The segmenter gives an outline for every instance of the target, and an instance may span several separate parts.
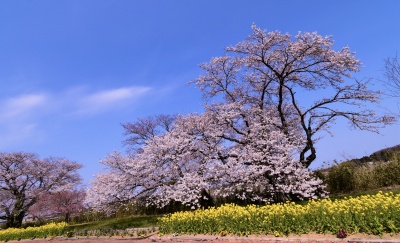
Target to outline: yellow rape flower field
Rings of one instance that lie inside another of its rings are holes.
[[[252,205],[243,207],[232,204],[228,204],[217,208],[203,209],[187,212],[180,212],[163,216],[159,222],[160,234],[178,233],[183,234],[226,234],[243,236],[248,235],[268,235],[283,236],[291,234],[301,235],[313,232],[321,234],[331,234],[335,235],[340,231],[345,231],[348,235],[360,233],[379,235],[386,233],[393,235],[400,232],[400,194],[386,193],[379,192],[379,194],[345,198],[340,200],[323,199],[311,201],[304,205],[296,204],[292,202],[259,206]]]
[[[378,194],[355,197],[350,197],[338,200],[325,199],[310,201],[304,205],[297,204],[292,202],[259,206],[252,205],[246,206],[239,206],[232,204],[227,204],[218,208],[200,209],[194,211],[180,212],[166,215],[160,218],[158,223],[160,234],[203,234],[224,236],[229,235],[245,236],[252,235],[263,235],[278,236],[299,235],[312,233],[336,235],[344,230],[348,236],[360,233],[381,236],[385,234],[395,235],[400,233],[400,194],[386,193],[379,192]],[[64,235],[68,230],[68,223],[51,223],[40,227],[29,227],[25,229],[12,229],[0,230],[0,241],[35,238],[43,238]]]
[[[65,229],[68,225],[67,223],[62,222],[60,223],[51,223],[43,226],[37,227],[27,227],[26,229],[20,228],[11,228],[4,230],[0,230],[0,239],[1,241],[5,241],[23,239],[28,239],[33,237],[40,238],[44,238],[54,236],[58,236],[63,234]]]

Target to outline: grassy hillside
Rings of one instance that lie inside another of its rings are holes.
[[[131,216],[129,217],[104,219],[100,221],[88,222],[89,223],[74,224],[70,225],[70,229],[75,230],[85,230],[83,229],[92,230],[101,228],[110,229],[116,229],[137,228],[141,228],[152,227],[157,225],[157,220],[160,216]]]
[[[395,188],[400,186],[400,145],[377,151],[368,156],[358,159],[354,159],[337,164],[328,168],[321,169],[315,172],[326,184],[329,192],[334,195],[338,194],[359,193],[376,190],[383,190],[386,188]]]

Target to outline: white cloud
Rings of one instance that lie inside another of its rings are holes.
[[[37,144],[42,142],[45,137],[54,129],[54,124],[62,124],[65,118],[79,119],[83,116],[99,116],[105,113],[119,110],[128,106],[132,107],[136,103],[151,91],[151,87],[126,87],[103,90],[95,92],[91,91],[88,87],[75,87],[59,92],[48,93],[39,92],[27,94],[22,94],[6,97],[0,97],[0,136],[2,139],[0,142],[0,149],[5,149],[13,146],[17,144]]]
[[[0,101],[0,117],[3,123],[19,121],[31,121],[37,119],[37,117],[44,117],[50,115],[77,114],[82,115],[91,115],[111,111],[122,108],[128,105],[132,106],[136,102],[151,91],[151,87],[126,87],[103,90],[95,92],[90,92],[89,88],[81,87],[66,90],[59,93],[43,94],[45,93],[35,93],[19,95],[12,97],[7,97]]]
[[[29,94],[27,95],[22,95],[14,97],[8,99],[3,102],[3,107],[1,110],[1,116],[4,118],[17,118],[24,117],[32,113],[36,110],[44,106],[49,99],[43,94]]]
[[[118,89],[115,89],[111,90],[103,91],[90,95],[87,99],[91,104],[96,105],[112,104],[123,100],[129,99],[136,96],[139,96],[145,93],[150,89],[148,88],[122,88]]]
[[[80,113],[91,113],[89,114],[107,111],[117,108],[119,108],[124,105],[129,104],[135,100],[139,99],[149,92],[152,89],[148,87],[126,87],[115,89],[105,90],[83,96],[78,101],[79,110],[77,111]]]

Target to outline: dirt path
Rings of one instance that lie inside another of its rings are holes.
[[[363,234],[352,235],[344,239],[338,239],[331,235],[310,234],[306,235],[285,237],[263,236],[238,237],[232,236],[222,237],[207,235],[202,235],[192,236],[186,235],[173,237],[172,235],[158,237],[156,233],[145,238],[124,237],[126,238],[118,237],[85,237],[77,238],[75,237],[71,238],[59,237],[44,239],[25,240],[17,241],[9,241],[9,243],[86,243],[93,243],[97,242],[104,243],[146,243],[150,242],[187,243],[203,242],[208,243],[235,243],[239,242],[258,243],[282,243],[286,242],[291,243],[339,243],[343,242],[356,243],[376,243],[380,242],[385,243],[400,243],[400,235],[391,236],[387,235],[383,235],[382,237]]]

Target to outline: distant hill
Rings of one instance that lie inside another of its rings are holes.
[[[380,150],[373,153],[369,156],[365,156],[359,159],[354,159],[351,161],[362,164],[370,162],[383,161],[389,161],[394,157],[392,156],[399,155],[400,157],[400,144],[398,145]]]

